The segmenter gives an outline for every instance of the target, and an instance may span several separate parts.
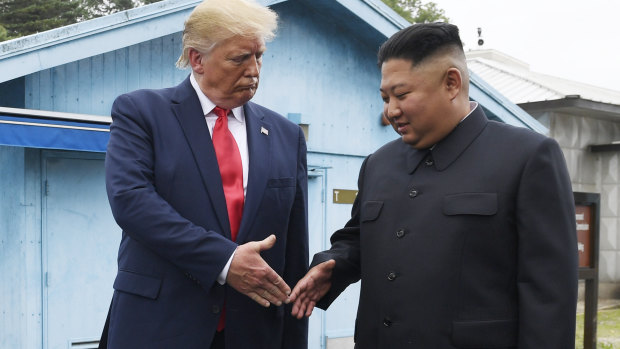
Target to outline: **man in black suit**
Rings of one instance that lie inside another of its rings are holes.
[[[554,140],[526,129],[487,120],[482,108],[468,98],[468,70],[457,26],[443,23],[413,25],[395,34],[379,49],[378,60],[382,75],[380,91],[384,102],[384,113],[401,138],[387,144],[365,159],[359,175],[359,192],[353,207],[350,222],[332,235],[332,249],[314,255],[312,268],[293,290],[293,314],[299,318],[310,315],[315,304],[324,309],[350,284],[361,279],[361,291],[355,331],[356,348],[486,348],[559,349],[574,348],[575,316],[577,289],[577,262],[575,217],[571,186],[562,152]]]

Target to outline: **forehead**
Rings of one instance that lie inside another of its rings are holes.
[[[381,76],[382,74],[380,90],[386,92],[399,86],[416,84],[433,78],[441,69],[441,65],[438,61],[425,59],[421,64],[413,65],[413,61],[408,59],[394,58],[384,62],[381,67]]]
[[[213,52],[217,52],[224,55],[230,54],[241,53],[252,53],[265,51],[266,48],[264,39],[255,37],[237,36],[232,37],[224,40],[219,43],[213,48]]]
[[[395,59],[391,59],[384,62],[381,67],[381,90],[386,90],[392,88],[393,86],[402,84],[413,78],[417,69],[414,68],[411,60],[396,58]]]

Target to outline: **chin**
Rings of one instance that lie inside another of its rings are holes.
[[[419,139],[412,139],[411,137],[407,137],[408,135],[406,134],[401,136],[401,138],[403,142],[414,148],[419,149],[420,149],[420,144]]]

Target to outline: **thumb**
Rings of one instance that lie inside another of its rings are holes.
[[[324,262],[324,267],[329,270],[335,269],[334,268],[336,264],[336,261],[333,259],[327,260],[329,261]]]
[[[258,247],[259,251],[263,251],[272,248],[276,241],[276,238],[273,234],[271,235],[258,243]]]

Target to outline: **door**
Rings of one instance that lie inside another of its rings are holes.
[[[309,250],[310,262],[314,254],[324,250],[325,242],[325,193],[326,173],[325,169],[315,168],[311,168],[308,172],[308,210],[309,232]],[[324,311],[317,308],[315,308],[309,320],[309,338],[308,349],[320,349],[325,348],[324,320],[325,316]]]
[[[43,266],[43,338],[44,348],[51,349],[84,348],[96,348],[104,324],[112,294],[112,286],[116,271],[116,259],[121,233],[112,216],[105,191],[103,155],[66,152],[45,152],[42,158],[43,190],[42,262]]]

